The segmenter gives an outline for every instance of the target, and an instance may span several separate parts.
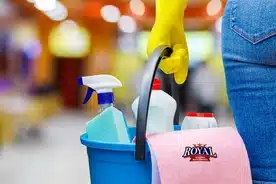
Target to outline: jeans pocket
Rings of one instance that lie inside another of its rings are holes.
[[[276,35],[276,0],[246,0],[248,1],[240,0],[230,0],[231,5],[231,29],[245,39],[254,44],[256,44]]]

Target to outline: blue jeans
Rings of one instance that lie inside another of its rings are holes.
[[[222,49],[228,95],[230,104],[236,124],[237,128],[245,143],[250,160],[252,176],[255,184],[276,184],[276,0],[228,0],[223,19],[222,32]]]

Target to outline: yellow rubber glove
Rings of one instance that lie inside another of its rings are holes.
[[[188,73],[189,57],[187,45],[186,38],[184,31],[184,10],[187,4],[187,0],[156,0],[156,16],[155,23],[152,29],[149,39],[147,52],[149,56],[157,47],[162,45],[166,45],[172,48],[173,50],[171,57],[165,59],[160,63],[159,67],[164,73],[169,74],[174,74],[174,76],[176,83],[180,84],[184,83],[187,77]]]

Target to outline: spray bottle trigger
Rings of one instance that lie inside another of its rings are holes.
[[[83,104],[86,104],[88,102],[92,95],[95,90],[91,88],[88,88],[85,99],[84,98]]]

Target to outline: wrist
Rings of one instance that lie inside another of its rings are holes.
[[[183,24],[184,16],[184,11],[187,4],[187,0],[156,0],[156,22],[157,24],[161,24],[169,26],[173,26],[175,24]]]

